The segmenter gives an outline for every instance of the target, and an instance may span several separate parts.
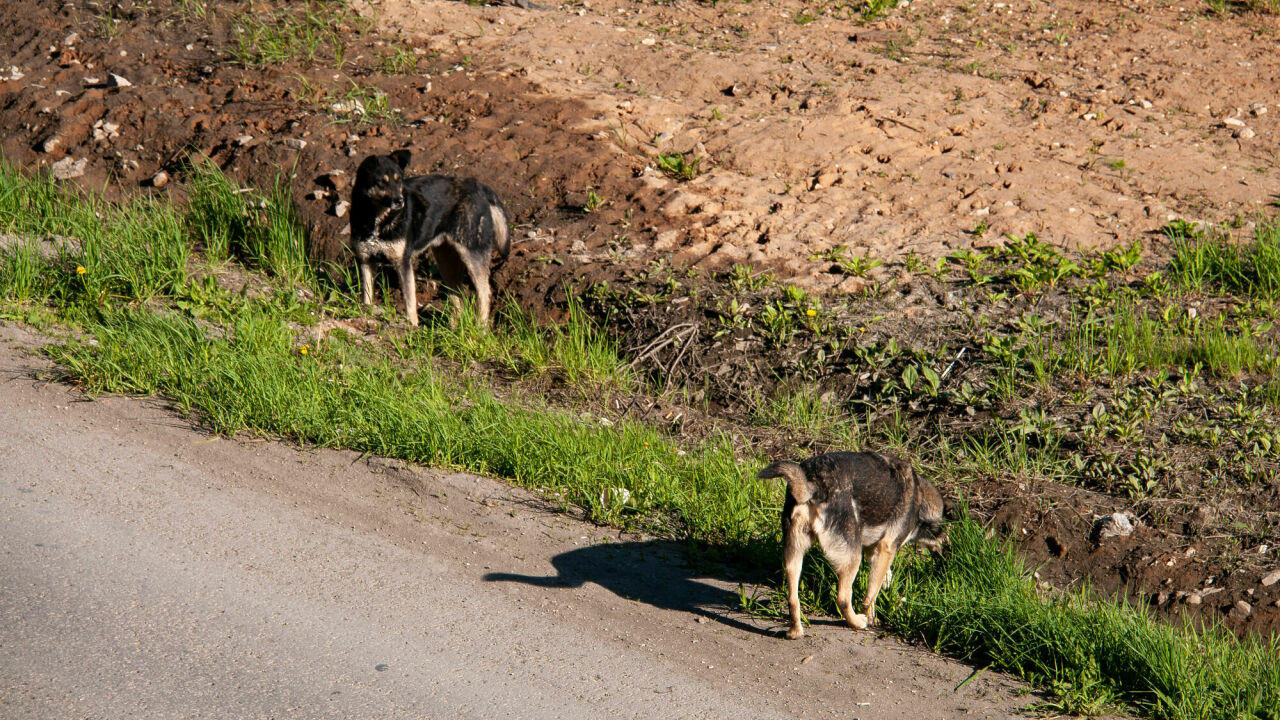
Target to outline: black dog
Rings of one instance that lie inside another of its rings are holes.
[[[409,150],[399,150],[388,155],[370,155],[359,165],[352,191],[351,210],[351,239],[359,270],[363,304],[372,303],[372,259],[380,256],[396,267],[410,325],[418,326],[415,271],[416,258],[424,251],[431,250],[455,309],[461,311],[460,292],[468,281],[475,289],[481,326],[488,326],[490,307],[490,261],[495,248],[504,260],[510,248],[507,213],[494,190],[474,179],[434,175],[406,178],[403,173],[410,160]]]

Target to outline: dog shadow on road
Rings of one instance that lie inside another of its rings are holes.
[[[723,572],[695,570],[685,562],[682,545],[672,541],[650,540],[600,544],[561,553],[550,560],[558,574],[550,576],[535,576],[493,572],[484,576],[485,581],[522,583],[545,588],[576,588],[592,582],[621,597],[641,602],[663,609],[685,612],[715,621],[745,632],[774,636],[777,632],[745,622],[737,608],[739,604],[737,593],[704,581],[708,579],[736,582]]]

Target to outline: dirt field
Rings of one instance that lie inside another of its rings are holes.
[[[1274,52],[1280,18],[1229,7],[1221,16],[1194,2],[913,2],[865,23],[856,8],[763,0],[715,4],[590,0],[534,10],[435,1],[354,3],[364,20],[344,15],[320,23],[340,37],[306,61],[232,56],[246,30],[231,18],[246,5],[185,2],[63,4],[59,1],[19,0],[0,33],[0,123],[4,155],[24,167],[58,167],[112,196],[180,192],[185,158],[203,152],[242,182],[263,186],[284,176],[313,233],[315,256],[344,262],[344,198],[354,166],[366,153],[410,146],[416,170],[474,174],[501,192],[518,226],[512,258],[495,277],[528,308],[552,317],[561,311],[564,283],[646,286],[655,263],[694,271],[690,285],[742,262],[830,298],[850,297],[874,282],[900,279],[907,264],[1032,233],[1059,248],[1109,248],[1135,240],[1159,254],[1162,226],[1172,219],[1249,224],[1277,198],[1280,56]],[[1049,484],[1029,489],[1014,478],[983,478],[968,489],[976,506],[1018,537],[1046,580],[1061,588],[1086,577],[1102,590],[1123,589],[1164,612],[1202,614],[1265,633],[1280,627],[1280,585],[1258,585],[1271,560],[1256,548],[1276,545],[1278,488],[1268,486],[1207,519],[1195,513],[1205,494],[1140,512],[1160,519],[1120,542],[1099,546],[1088,539],[1094,516],[1135,507],[1120,495]],[[946,332],[948,289],[919,278],[897,286],[905,303],[922,296],[928,303],[902,316],[917,336]],[[835,257],[867,259],[865,274],[842,271]],[[659,165],[674,152],[692,179]],[[637,338],[662,330],[637,319],[630,327]],[[728,368],[734,345],[708,355]],[[717,406],[732,414],[735,396],[727,390]],[[1252,613],[1231,617],[1236,602],[1248,599]],[[264,23],[275,6],[259,3]]]

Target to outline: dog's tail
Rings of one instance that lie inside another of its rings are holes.
[[[505,261],[508,257],[510,249],[510,230],[508,218],[505,208],[496,193],[489,191],[489,209],[493,227],[493,234],[494,244],[500,258],[500,262]]]
[[[813,485],[809,481],[801,466],[793,461],[783,460],[774,463],[766,467],[757,474],[757,479],[784,478],[787,482],[789,492],[798,504],[803,504],[809,502],[815,494]]]

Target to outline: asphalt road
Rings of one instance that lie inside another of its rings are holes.
[[[849,718],[1008,717],[1029,700],[1016,683],[990,672],[955,690],[974,670],[879,634],[819,622],[803,641],[781,640],[774,625],[736,612],[737,579],[688,568],[674,545],[577,521],[498,481],[266,440],[232,440],[206,435],[153,400],[85,397],[72,388],[41,379],[49,364],[24,350],[41,339],[0,323],[0,716],[7,718],[701,718],[830,717]]]

